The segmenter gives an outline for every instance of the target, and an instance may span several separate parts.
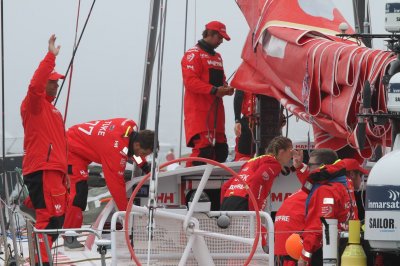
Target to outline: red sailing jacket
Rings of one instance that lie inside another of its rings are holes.
[[[67,173],[67,145],[64,125],[61,113],[56,109],[52,103],[54,97],[51,97],[46,94],[46,85],[49,77],[55,66],[55,55],[49,51],[35,72],[28,89],[28,92],[21,105],[20,109],[24,131],[24,143],[23,176],[40,170],[56,170]]]
[[[280,163],[276,159],[276,158],[270,155],[264,155],[251,159],[242,166],[239,173],[239,177],[246,182],[254,195],[257,201],[258,206],[260,210],[263,210],[265,206],[265,202],[267,197],[270,192],[274,179],[278,176],[281,171],[281,167]],[[248,198],[247,192],[241,182],[234,177],[232,181],[228,181],[230,185],[226,191],[223,197],[236,196]],[[249,199],[249,210],[255,210],[250,200]]]
[[[307,165],[303,163],[299,168],[296,168],[296,175],[302,185],[307,179],[310,173],[310,172]],[[355,219],[358,219],[358,211],[356,203],[356,198],[354,194],[354,188],[353,181],[349,178],[347,176],[347,187],[349,190],[349,191],[353,205],[354,215],[355,213]]]
[[[210,94],[213,86],[219,87],[226,83],[222,59],[220,54],[216,52],[208,52],[202,48],[202,40],[197,45],[187,51],[184,55],[181,61],[183,80],[185,86],[184,107],[186,143],[190,148],[194,145],[191,142],[193,136],[202,132],[213,131],[216,118],[216,132],[221,133],[225,133],[225,117],[223,101],[221,97]],[[217,118],[214,117],[217,112]]]
[[[252,115],[253,113],[254,104],[253,102],[254,100],[253,93],[247,92],[245,90],[244,94],[241,111],[244,116],[248,117]]]
[[[307,179],[309,175],[309,169],[307,165],[303,163],[302,164],[299,168],[296,168],[296,174],[301,184],[303,184]]]
[[[302,257],[305,261],[309,261],[310,259],[307,254],[313,253],[322,246],[322,224],[320,218],[321,217],[329,219],[338,219],[338,229],[345,229],[345,224],[351,219],[355,219],[354,205],[352,206],[351,194],[349,189],[342,183],[338,182],[329,182],[328,182],[320,186],[316,189],[311,197],[308,207],[308,212],[306,216],[304,231],[302,235],[303,243],[303,248]],[[326,169],[325,174],[335,172],[342,167],[340,162],[332,165],[328,165],[314,171],[311,174],[324,171]]]
[[[352,200],[353,208],[355,219],[359,219],[355,196],[354,192],[354,188],[353,181],[349,178],[347,176],[347,186]],[[303,163],[302,166],[296,169],[296,174],[298,178],[302,184],[306,181],[310,173],[307,165]]]
[[[101,164],[107,186],[119,210],[122,211],[126,210],[127,203],[124,173],[128,158],[129,140],[129,136],[132,132],[137,130],[137,126],[135,122],[126,118],[115,118],[112,119],[92,121],[85,123],[76,125],[68,129],[67,134],[69,146],[69,153],[71,158],[79,158],[88,163],[93,162]],[[136,161],[140,166],[146,162],[143,157],[141,162]],[[70,164],[75,162],[69,162]]]
[[[275,226],[275,255],[287,255],[285,244],[287,239],[292,233],[299,232],[303,230],[305,226],[305,204],[308,194],[300,189],[287,198],[283,203],[276,214],[274,226]]]

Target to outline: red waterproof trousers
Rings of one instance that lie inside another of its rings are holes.
[[[24,176],[24,182],[28,188],[30,201],[34,208],[36,213],[36,222],[35,227],[38,229],[53,229],[62,228],[63,225],[65,212],[67,208],[67,190],[65,184],[65,175],[63,172],[54,170],[42,170]],[[40,251],[43,263],[49,261],[44,242],[43,235],[39,234]],[[51,248],[53,243],[57,238],[58,234],[48,234],[47,238]],[[29,202],[25,205],[29,206]],[[35,262],[38,262],[37,257]]]

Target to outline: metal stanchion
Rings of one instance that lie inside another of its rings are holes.
[[[4,216],[5,218],[3,211],[3,203],[1,199],[0,202],[0,222],[3,246],[4,246],[5,260],[6,261],[8,260],[10,256],[8,246],[7,237],[7,233],[5,225]]]
[[[35,263],[35,255],[33,234],[33,224],[31,220],[27,219],[26,222],[27,233],[28,243],[29,256],[30,260],[30,265],[34,265]]]
[[[338,264],[338,227],[337,229],[338,221],[335,219],[326,219],[321,217],[321,219],[323,226],[323,266],[337,266]]]
[[[7,173],[4,177],[5,190],[6,202],[8,211],[10,228],[12,241],[13,242],[13,246],[14,254],[16,258],[16,262],[17,266],[19,265],[19,261],[18,256],[20,255],[17,243],[16,236],[16,230],[15,223],[14,214],[10,207],[10,199],[8,181],[8,177]],[[11,178],[11,173],[10,176]]]

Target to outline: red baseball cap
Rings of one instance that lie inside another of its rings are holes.
[[[206,29],[211,30],[217,31],[222,37],[228,41],[230,40],[230,38],[226,31],[226,25],[218,21],[212,21],[205,25]]]
[[[348,171],[358,171],[365,175],[369,174],[369,171],[360,166],[359,162],[355,159],[347,158],[341,160],[344,164],[347,172]]]
[[[53,71],[50,75],[48,79],[51,80],[55,81],[60,79],[64,79],[65,77],[65,76],[59,73],[54,70]]]

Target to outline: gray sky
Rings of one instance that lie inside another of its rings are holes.
[[[85,121],[118,117],[128,117],[138,121],[142,85],[149,10],[149,0],[129,0],[107,1],[97,1],[75,60],[67,122],[67,127]],[[74,40],[78,1],[64,0],[39,0],[33,1],[13,0],[4,2],[5,97],[6,101],[6,132],[12,137],[22,139],[23,133],[19,111],[20,104],[26,93],[28,85],[34,71],[47,51],[47,42],[50,35],[55,32],[58,44],[62,46],[56,62],[56,69],[63,74],[66,70],[71,57]],[[182,83],[180,61],[184,51],[185,0],[168,0],[163,76],[160,127],[160,142],[178,146],[181,109],[181,97]],[[225,23],[232,40],[221,45],[217,50],[222,54],[227,78],[231,75],[241,62],[240,55],[248,30],[248,26],[234,0],[189,0],[187,48],[193,46],[200,37],[205,24],[212,20],[219,20]],[[377,33],[383,33],[384,13],[384,0],[371,0],[373,30]],[[224,97],[226,113],[226,132],[230,146],[234,144],[233,121],[233,97]],[[296,140],[305,140],[308,126],[291,118],[289,136]],[[352,9],[350,0],[333,0],[344,15],[352,24]],[[155,80],[153,82],[148,128],[154,129]],[[82,1],[79,26],[81,31],[92,1]],[[64,113],[67,88],[67,81],[57,107]],[[15,152],[22,152],[22,142],[16,141],[10,151]],[[12,140],[7,140],[6,148],[8,149]]]

